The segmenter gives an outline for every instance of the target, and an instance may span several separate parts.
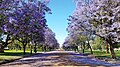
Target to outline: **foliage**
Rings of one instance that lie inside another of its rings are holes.
[[[92,9],[90,9],[90,12],[93,12],[90,18],[91,23],[90,21],[90,23],[94,25],[94,27],[96,27],[97,32],[95,33],[101,36],[101,37],[105,37],[104,38],[109,40],[110,38],[112,42],[112,43],[116,43],[120,42],[120,36],[119,38],[120,34],[119,31],[120,31],[119,27],[120,29],[120,20],[119,19],[120,15],[119,17],[120,12],[119,14],[120,9],[119,11],[120,5],[119,6],[120,1],[118,0],[104,0],[100,1],[96,0],[95,1],[93,0],[93,4],[89,6],[91,7],[95,7]]]
[[[90,9],[91,14],[92,13],[89,22],[90,20],[91,25],[92,23],[95,28],[96,26],[96,35],[97,35],[101,37],[108,42],[110,46],[110,50],[111,52],[112,58],[116,58],[114,50],[114,45],[117,45],[115,44],[120,43],[120,32],[119,34],[120,30],[120,19],[119,21],[120,15],[119,17],[120,13],[120,4],[119,6],[120,1],[118,0],[100,0],[102,1],[97,0],[93,0],[93,3],[89,6],[94,9]]]
[[[91,42],[93,50],[94,49],[95,50],[99,49],[100,50],[105,50],[105,48],[106,42],[101,38],[96,36],[94,40]]]
[[[52,49],[57,48],[59,47],[59,43],[58,43],[56,38],[55,37],[55,33],[53,33],[53,32],[50,28],[46,27],[48,28],[45,28],[45,46],[47,46]]]
[[[24,47],[24,53],[25,51],[26,45],[31,42],[35,43],[35,45],[39,43],[44,43],[45,41],[45,28],[47,28],[45,16],[46,12],[49,13],[51,13],[51,11],[49,7],[47,7],[47,5],[49,2],[49,0],[26,0],[28,1],[22,0],[2,0],[1,3],[0,1],[1,5],[0,9],[2,9],[0,12],[1,13],[0,17],[2,24],[0,24],[1,25],[0,28],[2,31],[7,33],[8,36],[9,34],[9,40],[10,38],[11,37],[16,40],[17,40],[22,43],[23,49]],[[56,42],[58,41],[53,37],[55,36],[52,37],[55,43]],[[5,44],[8,45],[8,44],[9,43]],[[50,45],[52,44],[47,44]],[[57,47],[59,46],[54,46]],[[50,38],[49,40],[51,40]],[[4,48],[3,46],[2,48]]]
[[[91,40],[94,38],[94,28],[90,26],[92,25],[89,24],[88,18],[87,14],[88,16],[88,9],[86,8],[87,6],[87,2],[85,2],[81,0],[77,0],[76,3],[76,9],[72,15],[72,16],[69,17],[68,21],[71,21],[67,24],[69,25],[67,29],[67,30],[69,34],[68,36],[72,39],[73,39],[74,44],[75,43],[79,43],[81,45],[86,45],[83,43],[89,43],[87,44],[88,46],[91,50],[92,52],[91,46],[89,42]]]
[[[40,36],[43,36],[42,32],[43,33],[42,29],[44,29],[42,28],[46,26],[45,12],[47,12],[51,10],[43,4],[45,3],[41,3],[39,0],[38,3],[32,2],[27,2],[29,3],[22,1],[21,4],[20,8],[17,8],[12,12],[7,15],[8,19],[8,22],[7,23],[3,25],[3,29],[6,33],[7,32],[12,35],[13,33],[13,36],[18,37],[20,40],[20,38],[24,40],[25,39],[27,38],[25,37],[29,37],[35,34],[36,32],[39,33]],[[18,1],[18,5],[19,3],[21,1]]]
[[[85,0],[75,0],[76,4],[76,9],[73,14],[74,15],[70,16],[70,19],[67,19],[72,23],[69,23],[68,30],[71,35],[75,33],[75,34],[77,37],[76,33],[80,34],[83,33],[83,34],[88,36],[88,39],[91,35],[95,35],[98,36],[102,38],[108,42],[110,46],[110,50],[111,52],[112,58],[115,58],[114,47],[114,45],[118,44],[120,41],[120,32],[119,34],[120,30],[120,24],[119,20],[120,16],[119,17],[120,12],[119,7],[120,9],[120,4],[119,6],[120,1],[118,0],[87,0],[89,1]]]

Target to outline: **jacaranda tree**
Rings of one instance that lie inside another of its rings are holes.
[[[116,58],[114,50],[114,46],[118,44],[119,42],[120,44],[120,3],[119,5],[120,1],[120,0],[95,0],[91,1],[94,2],[90,5],[90,9],[91,17],[89,18],[90,24],[94,24],[93,25],[96,29],[96,35],[100,36],[102,38],[108,42],[110,46],[110,50],[112,57],[112,58]]]
[[[73,38],[76,42],[77,44],[77,40],[78,41],[82,42],[81,46],[82,44],[84,46],[86,42],[88,46],[91,50],[91,54],[92,53],[92,49],[89,41],[92,39],[93,39],[94,31],[95,33],[94,26],[93,28],[91,24],[89,24],[89,20],[88,17],[89,15],[88,10],[89,12],[88,7],[89,3],[86,1],[82,0],[78,0],[74,2],[76,2],[76,9],[73,14],[72,14],[68,20],[71,22],[68,23],[69,25],[67,29],[69,34],[73,37],[75,38]],[[83,51],[84,53],[84,50]]]
[[[50,10],[46,5],[46,1],[30,0],[26,1],[22,0],[18,0],[17,2],[17,6],[19,7],[14,8],[14,10],[8,13],[7,16],[8,22],[3,25],[2,26],[2,30],[3,30],[19,41],[23,44],[23,48],[24,52],[25,55],[25,50],[27,43],[28,43],[32,40],[35,39],[34,41],[36,41],[35,35],[36,36],[37,35],[42,38],[42,37],[44,33],[43,27],[44,29],[46,26],[46,21],[45,16],[46,12],[50,12]]]
[[[16,7],[17,9],[18,1],[16,0],[0,0],[0,52],[4,52],[4,47],[5,47],[10,43],[9,40],[11,39],[10,34],[9,34],[3,30],[2,31],[4,24],[6,24],[9,20],[7,15],[12,12]],[[4,38],[3,39],[3,37],[4,37]],[[6,41],[3,41],[4,40]]]
[[[110,47],[110,51],[111,51],[112,58],[116,58],[114,50],[114,46],[119,43],[120,43],[120,32],[119,34],[120,30],[120,19],[119,21],[120,15],[119,17],[120,11],[120,4],[119,6],[120,1],[118,0],[75,0],[76,4],[77,3],[75,12],[73,13],[72,18],[72,22],[76,23],[79,25],[79,28],[82,28],[89,32],[91,32],[93,34],[102,38],[109,43]],[[80,23],[78,24],[77,22],[78,22]]]
[[[59,48],[59,43],[58,43],[56,38],[55,37],[55,33],[48,27],[46,27],[45,30],[45,40],[44,45],[45,49],[48,48],[48,49],[52,49]]]

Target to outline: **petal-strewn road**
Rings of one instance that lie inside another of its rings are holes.
[[[61,67],[66,66],[71,67],[75,66],[73,67],[77,66],[82,67],[91,67],[102,66],[100,67],[109,66],[120,66],[120,64],[116,64],[116,65],[105,62],[100,61],[94,58],[88,57],[89,56],[84,56],[80,54],[77,54],[71,51],[50,51],[52,52],[39,53],[30,57],[28,57],[18,60],[15,61],[10,63],[0,65],[0,67]]]

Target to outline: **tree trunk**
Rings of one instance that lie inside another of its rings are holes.
[[[4,47],[0,46],[1,48],[0,49],[0,53],[4,53]]]
[[[34,50],[35,54],[37,51],[36,48],[37,50],[36,46],[37,46],[35,42]]]
[[[108,44],[110,44],[110,49],[111,55],[113,59],[116,59],[116,57],[113,46],[112,42]]]
[[[84,47],[82,50],[83,54],[84,52]]]
[[[83,53],[85,53],[85,44],[83,44],[82,47]]]
[[[26,52],[26,44],[23,43],[23,53],[25,56]]]
[[[44,45],[42,45],[42,51],[44,51],[45,53]]]
[[[10,44],[8,42],[10,39],[10,35],[7,35],[5,42],[3,40],[1,45],[0,43],[0,53],[4,53],[4,48],[8,46],[6,45]],[[11,43],[11,42],[10,41],[10,43]]]
[[[30,46],[30,52],[32,55],[32,46]]]
[[[110,38],[105,40],[109,43],[110,48],[110,52],[113,59],[116,59],[116,56],[114,50],[113,44],[111,39]]]
[[[44,52],[46,52],[46,45],[44,45],[43,48]]]
[[[108,39],[107,39],[103,37],[98,34],[94,34],[102,38],[108,42],[110,46],[110,50],[112,58],[115,59],[116,59],[116,56],[114,51],[113,44],[110,38]]]
[[[48,46],[46,46],[46,51],[48,51]]]
[[[107,40],[106,43],[106,53],[109,53],[109,48]]]
[[[92,47],[91,48],[90,44],[88,40],[88,45],[90,49],[91,53],[92,54],[93,54]]]
[[[78,52],[78,46],[75,46],[75,51]]]
[[[85,53],[85,42],[83,42],[83,53]]]

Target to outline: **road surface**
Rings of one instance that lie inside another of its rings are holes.
[[[95,67],[99,66],[100,67],[104,67],[109,66],[107,67],[111,66],[115,66],[114,64],[112,64],[105,62],[100,61],[94,58],[90,57],[75,53],[76,52],[68,51],[50,51],[52,52],[39,53],[35,55],[29,57],[23,58],[19,60],[17,60],[13,62],[8,63],[0,65],[0,67],[79,67],[77,66],[82,67]],[[116,66],[120,66],[119,64],[117,65]]]

